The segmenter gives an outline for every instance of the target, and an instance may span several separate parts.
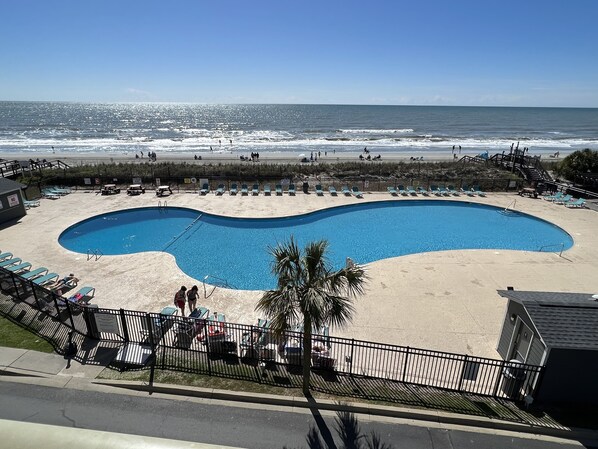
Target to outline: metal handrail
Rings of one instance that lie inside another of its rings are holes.
[[[539,248],[539,252],[544,252],[543,250],[544,248],[557,247],[561,246],[560,247],[559,257],[561,257],[564,250],[564,243],[562,242],[558,244],[544,245]]]
[[[206,282],[208,278],[212,278],[222,282],[221,288],[222,287],[228,288],[230,289],[235,288],[229,284],[226,280],[215,276],[210,275],[206,275],[203,279],[202,281],[204,293],[204,298],[206,299],[213,294],[213,293],[218,286],[219,285],[209,284],[213,287],[209,295],[207,292],[206,286]]]
[[[98,249],[93,250],[89,249],[88,248],[87,255],[87,261],[88,261],[93,258],[95,258],[96,262],[103,255],[104,255],[102,251]]]

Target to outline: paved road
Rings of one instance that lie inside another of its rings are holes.
[[[306,439],[311,427],[319,428],[328,441],[335,440],[327,447],[340,449],[343,445],[335,430],[335,415],[260,406],[242,406],[199,399],[179,400],[63,388],[56,388],[1,381],[0,386],[0,418],[22,421],[125,433],[258,449],[280,449],[284,446],[291,448],[310,447]],[[566,443],[446,428],[435,428],[431,426],[406,424],[399,421],[385,418],[379,421],[363,418],[360,424],[362,433],[377,432],[385,443],[390,443],[396,448],[433,449],[456,448],[472,448],[563,449],[584,447],[575,443]]]

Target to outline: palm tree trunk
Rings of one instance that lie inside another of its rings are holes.
[[[311,334],[312,332],[312,325],[311,320],[307,314],[304,317],[303,342],[303,395],[309,395],[310,387],[311,362],[312,342]]]

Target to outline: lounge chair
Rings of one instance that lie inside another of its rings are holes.
[[[38,200],[24,200],[24,204],[27,209],[28,209],[32,207],[36,207],[40,206],[40,201]]]
[[[18,264],[22,262],[22,259],[20,258],[10,258],[8,259],[7,259],[0,261],[0,267],[7,267]]]
[[[41,191],[41,194],[43,198],[52,199],[59,199],[60,197],[60,195],[53,193],[46,189],[45,189]]]
[[[17,265],[13,265],[6,267],[7,270],[12,272],[17,273],[30,269],[32,265],[28,262],[24,262]]]
[[[345,196],[349,196],[351,195],[351,191],[348,186],[344,185],[346,186],[342,186],[341,190],[342,192]]]
[[[276,184],[275,188],[276,194],[277,196],[281,196],[283,193],[282,185],[280,184]]]
[[[153,318],[151,321],[151,331],[148,327],[148,321],[146,317],[141,317],[141,335],[146,338],[149,338],[151,332],[152,338],[154,343],[158,343],[164,335],[173,326],[174,322],[173,317],[177,314],[178,308],[171,306],[167,306],[161,310],[159,317]]]
[[[352,194],[357,198],[363,198],[363,193],[357,188],[359,187],[353,186],[352,189]]]
[[[217,190],[215,192],[216,195],[223,195],[225,191],[225,187],[224,184],[219,184]]]
[[[193,318],[197,320],[201,320],[206,319],[210,311],[206,308],[201,306],[196,308],[190,313],[189,317]]]
[[[68,298],[68,300],[79,303],[87,303],[94,297],[95,293],[95,287],[86,286],[81,288],[75,293]]]
[[[252,195],[255,196],[259,195],[259,184],[253,184],[252,191]]]
[[[231,195],[236,195],[238,191],[237,184],[232,184],[229,193]]]
[[[430,185],[430,193],[434,194],[436,196],[441,196],[442,194],[439,189],[437,185]]]
[[[62,190],[58,190],[54,188],[50,187],[46,187],[48,188],[44,188],[43,191],[47,192],[47,193],[60,196],[64,196],[71,192],[68,192],[68,193]]]
[[[210,189],[209,190],[209,185],[208,183],[204,183],[201,188],[199,193],[201,194],[199,195],[206,195],[208,194]]]
[[[438,189],[441,195],[444,196],[450,196],[450,192],[448,190],[445,186],[440,186]]]
[[[399,185],[398,187],[398,191],[400,195],[405,196],[407,195],[407,193],[405,189],[404,185]]]
[[[66,195],[71,193],[71,189],[69,188],[63,188],[56,186],[52,187],[50,187],[51,190],[59,194],[63,194]]]
[[[265,184],[263,189],[264,195],[270,196],[271,194],[271,188],[270,184]]]
[[[419,185],[416,189],[416,190],[418,194],[422,194],[424,196],[429,196],[429,194],[428,190],[420,186]]]
[[[449,194],[456,196],[459,196],[459,192],[457,191],[453,185],[449,185],[447,189],[448,189]]]
[[[19,274],[20,277],[24,279],[33,279],[37,277],[45,275],[48,271],[49,270],[45,267],[41,267],[34,270]]]
[[[464,184],[461,189],[462,192],[466,194],[466,195],[471,197],[475,196],[475,193],[471,190],[467,184]]]
[[[315,190],[317,195],[319,196],[323,196],[324,191],[323,193],[322,186],[319,184],[315,186]]]
[[[546,195],[542,197],[545,200],[550,201],[554,201],[563,197],[564,196],[563,192],[558,191],[555,195]]]
[[[0,254],[0,260],[5,260],[3,259],[11,258],[13,255],[13,253],[7,252]]]
[[[60,276],[56,273],[49,273],[35,279],[34,278],[32,282],[38,285],[43,286],[56,281],[59,277]]]
[[[584,208],[585,206],[586,201],[583,199],[578,199],[574,201],[569,201],[564,203],[565,206],[569,208]]]
[[[328,189],[329,193],[333,196],[337,196],[337,192],[336,188],[332,185],[328,187]]]
[[[573,197],[569,194],[566,195],[554,201],[554,203],[559,204],[564,204],[571,201]]]
[[[288,193],[289,195],[293,195],[293,197],[296,193],[295,185],[294,184],[290,184],[289,186]]]
[[[416,190],[412,187],[414,186],[407,186],[406,191],[409,195],[416,196],[417,194]]]
[[[242,184],[241,189],[241,194],[244,196],[248,195],[248,186],[246,184]]]
[[[473,188],[473,192],[479,196],[484,197],[486,196],[485,192],[484,192],[481,190],[479,185],[474,185]]]
[[[388,193],[389,193],[394,196],[397,196],[397,190],[396,188],[392,186],[388,186],[387,189]]]

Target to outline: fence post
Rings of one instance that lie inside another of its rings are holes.
[[[407,347],[406,349],[405,356],[405,360],[403,368],[402,378],[402,382],[405,382],[406,373],[407,369],[408,359],[409,357],[410,347]]]
[[[208,369],[208,376],[212,376],[211,364],[210,355],[210,351],[209,332],[208,319],[204,319],[204,331],[206,347],[206,354]]]
[[[71,311],[72,304],[71,302],[65,299],[63,300],[56,295],[54,295],[55,303],[57,304],[59,299],[63,301],[65,305],[68,312],[68,315],[72,330],[76,330],[75,327],[72,310]],[[58,315],[60,311],[57,306],[57,310],[56,308]]]
[[[502,374],[504,371],[505,366],[506,362],[507,361],[503,360],[500,366],[500,370],[497,375],[497,378],[493,393],[493,397],[497,397],[498,390],[502,379]]]
[[[126,319],[125,310],[121,308],[120,311],[121,322],[124,336],[123,334],[124,341],[128,343],[129,341],[129,337],[127,324]]]
[[[355,341],[352,337],[351,342],[351,351],[349,359],[349,375],[352,376],[353,374],[353,365],[354,347],[354,343]]]
[[[147,323],[147,329],[149,329],[149,338],[151,349],[151,362],[150,371],[149,386],[153,388],[154,377],[155,373],[156,355],[156,348],[154,339],[153,324],[151,320],[151,317],[149,313],[147,313],[145,318]]]

